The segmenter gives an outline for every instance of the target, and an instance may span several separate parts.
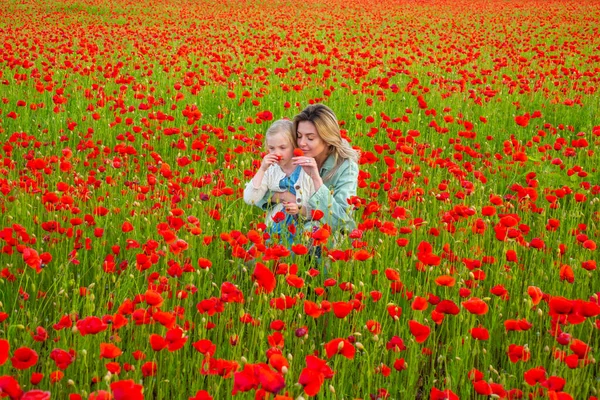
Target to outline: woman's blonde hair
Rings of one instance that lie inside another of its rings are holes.
[[[272,123],[265,133],[265,138],[264,142],[265,150],[267,147],[267,139],[275,135],[280,134],[284,135],[289,141],[293,148],[297,148],[297,142],[293,123],[289,120],[285,119],[281,119]]]
[[[347,140],[342,139],[337,118],[333,111],[328,107],[322,104],[319,103],[307,106],[304,110],[294,117],[293,122],[293,135],[297,141],[297,130],[299,122],[307,121],[314,124],[319,136],[328,146],[328,155],[334,154],[334,166],[322,180],[327,181],[332,177],[343,162],[347,160],[358,162],[359,157],[359,153],[351,147]]]

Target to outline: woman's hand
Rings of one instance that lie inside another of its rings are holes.
[[[293,165],[300,165],[303,169],[305,173],[309,175],[309,176],[313,181],[315,191],[319,189],[323,184],[315,158],[303,156],[298,157],[292,157]]]
[[[293,157],[292,160],[293,165],[300,165],[303,169],[309,176],[318,175],[319,173],[316,161],[314,158],[305,156],[301,156],[297,157]]]

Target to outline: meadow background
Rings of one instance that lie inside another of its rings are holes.
[[[402,0],[212,1],[59,1],[5,0],[0,8],[0,396],[16,399],[114,399],[261,398],[517,398],[590,399],[598,397],[599,296],[600,162],[600,1],[406,1]],[[344,135],[361,153],[358,194],[351,200],[359,228],[342,241],[325,243],[328,272],[304,253],[314,238],[301,237],[291,251],[275,242],[265,243],[262,211],[244,204],[240,193],[259,165],[263,152],[263,135],[271,120],[292,116],[311,103],[324,102],[336,112]]]

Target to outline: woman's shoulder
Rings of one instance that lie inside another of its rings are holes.
[[[348,159],[344,159],[338,168],[335,174],[337,176],[349,174],[354,174],[358,175],[358,169],[359,171],[358,163],[352,160]]]

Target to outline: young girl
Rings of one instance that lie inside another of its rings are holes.
[[[290,195],[289,201],[276,202],[274,206],[267,209],[266,224],[271,235],[279,235],[281,239],[287,240],[290,244],[295,235],[287,228],[291,225],[302,229],[302,225],[297,223],[299,214],[305,217],[310,215],[308,208],[309,199],[314,194],[314,185],[312,179],[300,166],[294,165],[292,158],[298,156],[298,149],[295,153],[296,143],[293,131],[293,123],[288,120],[277,120],[268,129],[265,136],[265,142],[267,153],[264,157],[259,169],[251,181],[247,183],[244,193],[244,201],[250,205],[255,205],[263,199],[268,192],[275,193],[282,193],[286,192]],[[295,197],[295,201],[290,200]]]

